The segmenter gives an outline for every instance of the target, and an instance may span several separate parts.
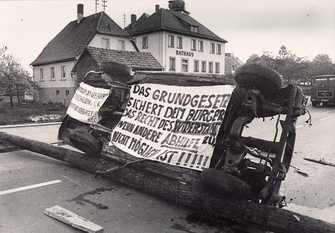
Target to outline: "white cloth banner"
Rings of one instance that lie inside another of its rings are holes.
[[[98,120],[98,112],[100,108],[104,103],[109,96],[110,90],[102,88],[97,88],[89,85],[82,82],[76,91],[67,110],[67,114],[71,117],[75,119],[84,123],[96,123]]]
[[[133,85],[130,91],[130,98],[125,112],[117,126],[112,132],[110,144],[131,155],[138,157],[196,170],[201,170],[209,167],[210,162],[214,148],[215,141],[221,124],[232,92],[234,87],[229,85],[192,87],[188,86],[174,86],[155,84],[142,84],[138,85]]]

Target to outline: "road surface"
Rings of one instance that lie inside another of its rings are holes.
[[[71,167],[65,163],[50,159],[37,154],[25,151],[0,153],[0,232],[9,233],[34,232],[38,233],[79,232],[42,214],[44,209],[58,204],[104,227],[106,233],[133,233],[152,232],[175,233],[186,232],[191,233],[214,232],[232,232],[227,229],[219,229],[204,225],[198,225],[187,222],[188,211],[155,198],[121,186],[101,178],[95,178],[90,174]],[[304,157],[318,159],[323,158],[330,162],[335,162],[335,108],[310,108],[313,118],[313,126],[309,127],[305,122],[307,116],[302,117],[297,124],[297,139],[294,158],[292,165],[307,173],[308,177],[301,175],[291,168],[282,188],[282,193],[287,196],[288,208],[303,213],[335,223],[335,198],[333,194],[335,190],[335,168],[305,161]],[[56,143],[57,126],[48,126],[44,127],[0,129],[2,131],[50,143]],[[247,133],[259,137],[272,139],[275,120],[266,119],[266,122],[257,121],[251,124]]]
[[[335,163],[335,107],[321,108],[309,107],[312,115],[312,126],[308,126],[305,121],[308,119],[307,115],[300,118],[297,123],[297,135],[294,156],[291,165],[293,166],[290,170],[287,177],[282,186],[281,192],[286,195],[286,199],[289,204],[287,208],[299,212],[326,220],[335,224],[335,196],[332,194],[335,193],[335,167],[327,166],[310,162],[304,160],[305,157],[318,160],[323,159],[329,162]],[[260,137],[271,140],[273,139],[274,133],[270,129],[274,129],[276,119],[271,120],[267,119],[263,123],[261,119],[251,124],[248,130],[249,135]],[[295,167],[308,174],[308,178],[296,172]]]

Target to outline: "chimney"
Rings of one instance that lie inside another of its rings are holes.
[[[84,5],[82,4],[78,4],[77,7],[77,24],[79,24],[84,17]]]
[[[155,7],[155,13],[158,13],[160,9],[160,5],[158,4],[156,4]]]
[[[136,14],[131,14],[131,24],[135,23],[137,21],[137,17]]]

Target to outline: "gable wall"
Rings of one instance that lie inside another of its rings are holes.
[[[123,37],[111,36],[107,35],[97,34],[91,41],[88,46],[100,48],[104,48],[103,45],[102,39],[105,38],[109,39],[110,41],[110,47],[109,49],[117,50],[121,50],[119,44],[120,46],[120,40],[125,41],[125,50],[128,51],[136,51],[136,50],[131,42],[128,38]]]

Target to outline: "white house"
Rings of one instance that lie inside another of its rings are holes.
[[[79,57],[84,51],[87,46],[107,49],[131,51],[137,51],[136,45],[130,38],[129,34],[115,23],[106,13],[102,12],[91,15],[87,17],[83,17],[83,4],[78,4],[77,13],[77,19],[71,22],[49,42],[40,54],[31,64],[33,67],[33,74],[34,80],[38,83],[41,88],[40,95],[40,100],[44,102],[62,103],[67,105],[73,96],[76,86],[76,79],[72,77],[71,72]]]
[[[140,51],[144,51],[151,52],[153,56],[157,59],[164,68],[165,71],[188,72],[223,75],[225,70],[225,45],[227,41],[221,38],[190,16],[190,13],[185,10],[185,2],[180,0],[169,1],[169,9],[164,9],[156,4],[155,11],[152,15],[143,14],[138,20],[135,14],[131,16],[131,23],[126,29],[130,35],[134,37],[137,46]]]

